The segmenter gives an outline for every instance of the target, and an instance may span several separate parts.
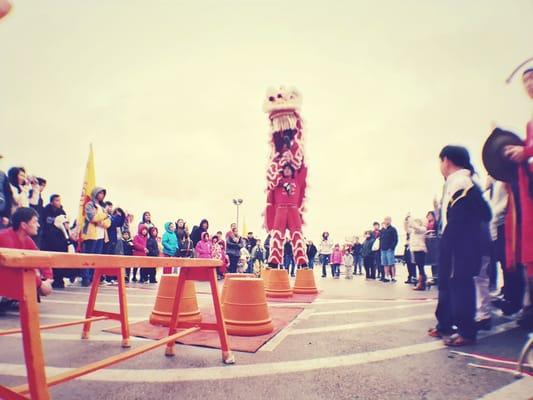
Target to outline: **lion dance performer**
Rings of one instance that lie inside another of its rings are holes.
[[[506,238],[507,246],[506,251],[508,266],[519,261],[525,267],[527,274],[530,304],[524,308],[521,316],[517,321],[520,326],[529,329],[533,329],[533,118],[526,125],[526,139],[523,145],[512,145],[506,146],[505,155],[512,161],[518,165],[518,193],[511,191],[511,202],[515,207],[509,214],[509,224],[506,219]],[[529,98],[533,100],[533,66],[526,68],[522,75],[523,84]],[[525,61],[520,67],[533,61],[533,57]],[[517,68],[507,81],[509,83]]]
[[[264,214],[265,220],[264,226],[270,234],[270,253],[268,261],[270,267],[278,267],[282,264],[285,233],[288,228],[292,243],[295,262],[299,268],[307,266],[307,260],[304,239],[302,233],[302,218],[306,187],[307,168],[305,162],[303,144],[303,124],[300,116],[301,96],[295,89],[288,89],[281,88],[277,90],[269,90],[264,101],[264,111],[269,115],[271,135],[271,151],[267,173],[267,206]]]

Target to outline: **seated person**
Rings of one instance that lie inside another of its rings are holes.
[[[31,237],[36,236],[39,226],[39,217],[37,213],[34,209],[26,207],[21,207],[16,210],[12,217],[12,226],[11,228],[0,231],[0,247],[6,248],[30,250],[39,250],[35,243]],[[36,285],[40,296],[48,296],[52,291],[52,268],[41,268],[36,270]]]

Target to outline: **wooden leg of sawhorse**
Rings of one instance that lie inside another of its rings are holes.
[[[122,339],[122,347],[127,348],[131,347],[129,340],[129,329],[128,314],[126,293],[124,269],[120,268],[121,269],[117,269],[116,274],[118,281],[118,292],[119,298],[120,316]]]
[[[85,318],[102,315],[102,312],[96,311],[95,308],[96,300],[100,282],[100,279],[104,272],[109,275],[117,276],[118,282],[118,291],[120,315],[118,319],[121,323],[122,343],[122,348],[127,348],[131,347],[129,340],[129,334],[128,315],[126,293],[124,278],[124,270],[120,268],[104,270],[95,270],[87,307]],[[83,324],[82,339],[88,339],[91,326],[91,322],[87,322]],[[114,313],[113,319],[117,319]]]
[[[101,274],[100,270],[96,269],[94,272],[90,293],[87,306],[85,318],[87,319],[92,317],[94,310],[98,291],[100,282]],[[81,337],[83,339],[89,339],[89,332],[91,328],[91,322],[85,322],[83,325]]]
[[[176,293],[173,304],[172,312],[169,324],[169,332],[168,337],[176,333],[179,320],[179,309],[181,300],[183,293],[185,283],[188,277],[188,269],[182,268],[179,275],[177,286]],[[175,341],[172,341],[167,344],[165,352],[166,356],[175,356]]]
[[[216,319],[217,330],[219,335],[222,353],[222,359],[225,364],[235,364],[235,359],[229,347],[227,333],[224,320],[222,313],[221,305],[218,291],[216,275],[215,269],[209,269],[209,279],[211,290],[213,303]]]
[[[50,396],[46,380],[44,357],[42,347],[39,323],[39,313],[37,301],[35,274],[35,269],[28,269],[19,274],[21,280],[17,283],[22,293],[19,304],[20,318],[28,383],[32,400],[49,400]]]

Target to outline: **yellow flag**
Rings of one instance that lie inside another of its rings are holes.
[[[78,217],[77,222],[78,228],[80,233],[83,228],[85,215],[84,209],[87,202],[91,200],[91,193],[96,186],[95,173],[94,159],[93,154],[92,144],[91,144],[88,158],[86,168],[83,185],[80,198]],[[81,239],[81,233],[80,236]]]

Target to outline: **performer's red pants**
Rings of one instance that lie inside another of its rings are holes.
[[[289,229],[293,248],[293,252],[296,265],[300,266],[307,264],[306,248],[301,230],[302,223],[299,211],[296,205],[277,205],[273,226],[271,231],[269,264],[281,265],[283,260],[283,252],[285,235],[286,229]]]

